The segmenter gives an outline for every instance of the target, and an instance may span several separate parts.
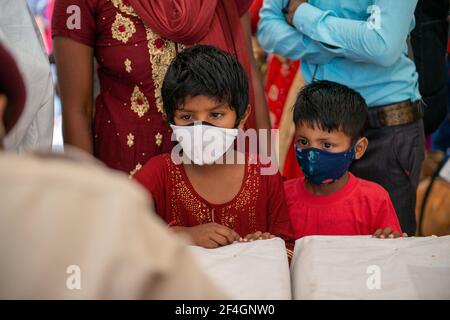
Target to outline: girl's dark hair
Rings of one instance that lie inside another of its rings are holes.
[[[172,123],[174,118],[175,111],[183,104],[186,98],[203,95],[222,103],[226,103],[236,111],[237,117],[236,126],[240,121],[247,109],[249,100],[249,86],[247,76],[243,68],[235,57],[217,48],[207,45],[197,45],[186,49],[178,54],[168,69],[163,83],[162,90],[163,109],[167,117],[168,122]]]
[[[356,91],[344,85],[329,81],[317,81],[305,86],[299,93],[296,101],[294,105],[294,120],[295,124],[304,123],[313,128],[316,127],[324,131],[342,130],[345,134],[351,138],[352,143],[356,142],[359,138],[363,136],[368,114],[368,107],[363,97]]]

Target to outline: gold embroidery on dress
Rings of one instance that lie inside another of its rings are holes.
[[[134,138],[135,138],[133,134],[131,133],[130,132],[127,136],[127,145],[131,148],[134,144]]]
[[[250,154],[248,157],[249,176],[246,182],[247,187],[250,191],[250,195],[251,199],[250,201],[251,205],[249,212],[249,224],[251,232],[261,231],[256,229],[257,228],[256,221],[256,203],[259,196],[260,187],[261,181],[261,171],[260,173],[261,168],[258,161],[257,156]]]
[[[167,165],[172,186],[171,191],[171,206],[173,218],[178,225],[188,226],[188,218],[184,216],[187,210],[187,216],[192,216],[195,218],[196,224],[203,224],[212,222],[211,217],[209,214],[209,209],[206,204],[198,200],[198,198],[193,195],[186,183],[181,172],[180,166],[175,165],[172,161],[170,155],[167,155],[165,159]]]
[[[125,5],[122,0],[111,0],[114,6],[122,12],[132,16],[137,16],[132,6],[130,5]]]
[[[162,85],[165,75],[170,64],[175,57],[178,51],[184,50],[185,46],[166,39],[162,38],[152,31],[150,28],[146,27],[146,31],[148,43],[148,47],[150,56],[150,61],[152,68],[152,75],[155,91],[155,101],[157,109],[161,114],[163,111],[163,104],[161,94]]]
[[[155,136],[155,143],[158,145],[156,146],[160,146],[162,144],[163,136],[162,134],[158,132]]]
[[[127,58],[124,62],[126,72],[130,73],[132,70],[131,61],[128,59]]]
[[[148,100],[145,96],[141,91],[137,85],[136,85],[132,94],[131,99],[131,108],[139,117],[143,117],[145,113],[149,110],[149,104]]]
[[[136,169],[133,169],[130,173],[129,178],[132,178],[141,168],[142,170],[142,165],[139,163],[138,163],[135,168]]]
[[[213,212],[211,208],[192,193],[184,179],[180,166],[173,163],[169,154],[166,158],[172,185],[171,196],[171,205],[174,218],[177,223],[181,223],[183,215],[187,210],[189,216],[193,216],[198,224],[204,224],[214,221],[212,216]],[[228,206],[222,207],[217,212],[219,219],[219,223],[232,229],[235,229],[238,222],[238,216],[241,211],[243,214],[248,213],[248,217],[241,216],[241,219],[248,219],[250,232],[256,232],[256,203],[259,196],[260,184],[260,177],[257,165],[253,165],[249,163],[247,166],[246,180],[242,189],[235,199]]]
[[[164,77],[170,64],[175,57],[177,53],[185,49],[185,45],[168,40],[161,37],[155,33],[149,28],[146,26],[146,32],[150,57],[150,61],[152,68],[152,78],[154,85],[155,102],[158,112],[163,113],[163,106],[161,94],[161,89]],[[123,0],[111,0],[114,6],[121,12],[135,17],[139,17],[131,5],[125,4]]]
[[[260,176],[258,172],[258,166],[253,164],[249,157],[249,162],[247,165],[247,174],[246,179],[244,182],[244,186],[241,191],[233,201],[231,204],[221,209],[221,216],[220,223],[232,229],[235,229],[239,211],[243,212],[248,212],[248,219],[250,232],[256,232],[256,212],[256,203],[259,195],[260,185]]]
[[[115,19],[115,20],[111,27],[112,37],[115,39],[124,43],[127,43],[128,41],[133,35],[136,31],[135,25],[134,24],[131,19],[128,18],[123,16],[119,13],[117,13]]]

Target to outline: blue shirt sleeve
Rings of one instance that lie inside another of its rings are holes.
[[[330,49],[318,42],[313,40],[292,26],[288,24],[282,10],[287,4],[288,0],[264,0],[264,4],[260,12],[260,21],[258,26],[257,37],[261,46],[265,51],[281,55],[292,60],[296,60],[303,59],[312,64],[326,64],[340,53]]]
[[[48,0],[27,0],[27,2],[31,11],[34,16],[45,16],[45,12],[47,8],[48,4]]]
[[[321,43],[338,54],[356,62],[365,62],[387,67],[393,65],[399,58],[405,47],[405,43],[411,27],[411,22],[414,18],[414,12],[418,0],[374,0],[373,5],[368,10],[369,19],[365,21],[337,18],[333,11],[325,11],[317,8],[307,3],[300,5],[294,15],[293,24],[299,31],[313,40]]]

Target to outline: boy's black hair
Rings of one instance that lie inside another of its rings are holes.
[[[355,143],[359,138],[364,136],[364,131],[368,114],[368,107],[363,97],[356,91],[342,84],[323,80],[325,81],[316,81],[304,87],[299,93],[296,101],[294,105],[294,121],[296,125],[303,123],[313,128],[318,128],[324,131],[342,130],[345,134],[351,138],[352,143]]]
[[[175,111],[183,104],[186,98],[203,95],[222,103],[226,103],[235,110],[237,117],[236,126],[240,121],[248,108],[249,98],[249,86],[246,73],[241,65],[235,57],[217,48],[207,45],[197,45],[186,49],[177,55],[177,56],[168,68],[162,87],[162,92],[163,108],[168,122],[173,123]]]

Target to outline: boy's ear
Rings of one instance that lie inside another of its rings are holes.
[[[246,111],[240,121],[238,125],[238,129],[243,129],[246,122],[250,114],[251,110],[251,105],[249,104]]]
[[[367,149],[369,143],[367,138],[366,137],[362,137],[364,138],[359,139],[355,146],[355,159],[358,160],[362,158]]]

